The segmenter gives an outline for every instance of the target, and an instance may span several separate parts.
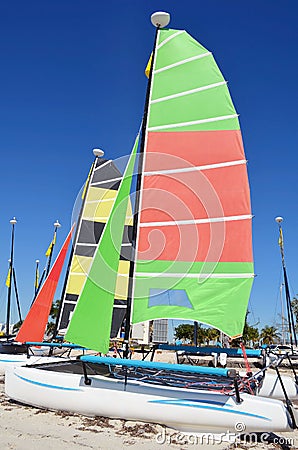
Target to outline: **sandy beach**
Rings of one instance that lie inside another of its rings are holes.
[[[49,450],[96,449],[118,449],[132,447],[136,449],[155,450],[165,448],[172,448],[177,450],[198,448],[207,450],[213,448],[218,450],[239,449],[291,449],[298,448],[298,431],[287,433],[258,436],[260,442],[256,442],[256,436],[251,436],[251,442],[246,443],[242,441],[234,444],[223,442],[216,438],[208,437],[208,441],[193,435],[186,436],[157,424],[148,424],[136,422],[103,418],[88,418],[75,414],[43,410],[18,404],[7,399],[4,392],[4,376],[0,380],[0,398],[1,408],[0,435],[1,449],[22,450]],[[158,359],[165,359],[160,354]]]

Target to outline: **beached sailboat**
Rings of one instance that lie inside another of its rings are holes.
[[[152,58],[140,149],[143,155],[137,186],[139,190],[133,238],[136,243],[135,259],[130,266],[127,314],[134,323],[159,318],[195,319],[218,328],[230,336],[240,335],[243,328],[248,299],[253,279],[253,269],[251,245],[251,216],[246,166],[238,120],[225,82],[210,52],[182,30],[163,29],[168,23],[168,16],[165,12],[151,16],[157,30]],[[162,423],[182,431],[218,433],[233,429],[241,431],[237,426],[239,419],[247,431],[286,431],[295,427],[295,411],[288,402],[286,406],[280,401],[251,395],[254,385],[245,386],[234,370],[194,367],[84,355],[80,360],[10,369],[6,372],[5,391],[10,398],[30,405],[94,415]],[[89,271],[65,335],[67,340],[104,354],[108,352],[120,253],[137,149],[137,142],[132,152],[105,227],[98,242]],[[127,319],[125,340],[128,347],[129,335],[129,321]]]
[[[49,273],[35,299],[28,313],[11,345],[23,350],[18,352],[2,351],[0,355],[0,374],[4,374],[6,368],[12,365],[20,365],[37,362],[43,355],[47,356],[49,352],[50,348],[31,346],[26,345],[26,342],[31,341],[42,342],[44,337],[52,304],[60,276],[71,239],[74,227],[73,225]]]
[[[95,250],[110,213],[115,196],[119,187],[122,175],[113,161],[104,159],[102,150],[94,148],[93,153],[95,157],[90,169],[82,194],[82,201],[76,230],[62,294],[61,305],[53,337],[63,337],[68,326],[70,317],[88,274]],[[74,231],[74,224],[44,284],[35,299],[14,341],[14,347],[23,351],[17,355],[3,352],[0,356],[0,374],[4,374],[5,369],[12,365],[21,365],[52,361],[54,358],[40,359],[41,356],[48,356],[52,353],[54,348],[64,352],[68,355],[71,350],[79,347],[61,343],[61,338],[55,343],[42,343],[47,325],[50,310],[69,244]],[[111,329],[111,338],[116,336],[125,317],[131,244],[132,215],[130,202],[129,201],[125,222],[125,226],[118,270],[117,284],[115,293],[112,324]]]

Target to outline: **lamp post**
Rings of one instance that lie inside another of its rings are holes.
[[[289,325],[289,329],[290,343],[293,350],[293,336],[294,338],[295,346],[297,346],[297,338],[295,330],[294,318],[291,301],[287,274],[285,261],[284,246],[283,231],[281,225],[283,221],[282,217],[279,216],[274,219],[278,225],[279,229],[279,241],[278,241],[280,248],[282,264],[284,281],[285,288],[285,292],[287,311],[288,321]]]
[[[17,222],[16,217],[12,217],[14,218],[9,221],[12,226],[11,241],[11,252],[9,264],[9,282],[8,291],[7,308],[6,329],[6,335],[8,341],[9,335],[10,316],[11,302],[11,291],[12,287],[13,267],[14,246],[14,242],[15,226]]]

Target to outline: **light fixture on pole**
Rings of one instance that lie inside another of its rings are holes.
[[[102,157],[104,156],[104,152],[103,150],[98,148],[94,148],[93,151],[94,156],[97,157]]]
[[[154,13],[151,16],[151,23],[157,28],[163,28],[167,26],[169,24],[170,20],[170,14],[166,12],[159,11]]]

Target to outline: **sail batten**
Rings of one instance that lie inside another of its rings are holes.
[[[159,49],[165,45],[169,43],[168,42],[182,34],[186,32],[183,30],[175,30],[175,32],[174,33],[163,40],[158,44],[156,45],[157,49]]]
[[[202,223],[221,222],[251,219],[253,215],[244,215],[240,216],[221,217],[215,218],[202,219],[180,220],[171,221],[159,222],[142,222],[139,227],[168,226],[175,225],[173,226],[181,225],[185,225]]]
[[[237,165],[247,164],[247,160],[238,160],[236,161],[232,161],[214,164],[212,164],[201,166],[186,167],[178,169],[168,169],[156,171],[150,171],[144,172],[144,176],[150,176],[166,174],[171,174],[187,172],[200,171],[204,171],[210,169],[218,168],[223,167],[227,167]]]
[[[206,52],[206,53],[182,60],[175,63],[158,69],[153,72],[156,74],[157,74],[164,71],[169,70],[178,66],[186,64],[190,62],[195,61],[202,58],[209,56],[213,55],[212,54],[211,52]]]
[[[193,94],[198,92],[203,91],[221,86],[223,86],[227,84],[227,83],[228,82],[224,81],[223,82],[215,83],[205,86],[200,87],[186,91],[176,93],[168,96],[155,99],[150,102],[152,104],[169,100],[184,96]]]
[[[192,125],[202,124],[207,123],[220,121],[234,119],[238,117],[238,114],[231,114],[233,115],[223,116],[213,117],[186,122],[182,122],[172,123],[164,125],[154,126],[149,127],[148,131],[153,131],[157,130],[174,128],[191,126]]]

